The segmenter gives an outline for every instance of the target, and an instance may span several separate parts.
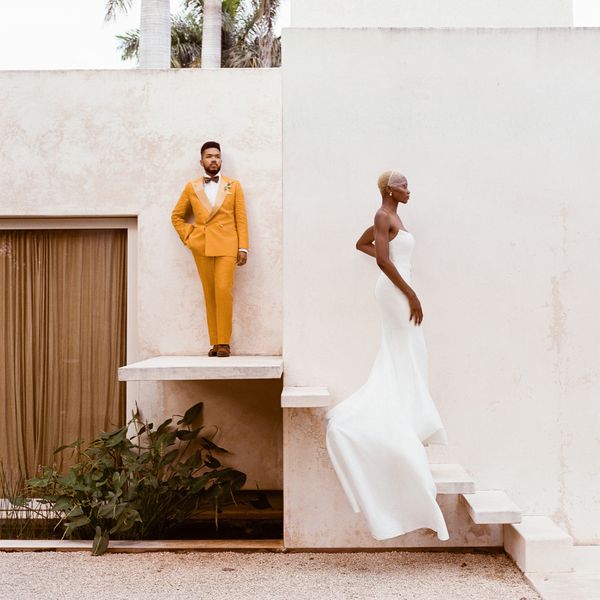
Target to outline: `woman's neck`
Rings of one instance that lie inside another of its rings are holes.
[[[382,201],[382,208],[383,208],[388,212],[392,212],[396,214],[397,214],[398,203],[393,200],[393,199],[389,197],[383,196]]]

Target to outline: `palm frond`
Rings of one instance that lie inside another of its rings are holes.
[[[105,21],[108,22],[116,18],[117,12],[126,12],[131,7],[133,0],[106,0],[105,9]]]
[[[222,11],[224,15],[227,14],[231,19],[235,19],[238,14],[244,0],[222,0]],[[186,12],[190,10],[198,15],[201,15],[204,7],[204,0],[184,0],[183,8]]]
[[[238,13],[242,0],[223,0],[223,11],[229,15],[233,20]]]
[[[202,27],[188,14],[182,15],[172,15],[171,20],[171,66],[175,68],[185,68],[200,67],[202,37]],[[138,58],[139,46],[139,29],[133,29],[117,37],[122,60]]]
[[[280,0],[260,0],[258,8],[259,13],[262,18],[267,18],[273,23],[276,18],[280,5]]]
[[[270,65],[264,65],[264,48],[261,48],[261,37],[256,35],[249,35],[244,39],[236,41],[237,43],[227,48],[223,53],[223,66],[227,68],[248,68],[275,67],[281,66],[281,37],[276,37],[271,40],[270,55]]]
[[[202,39],[202,28],[192,14],[174,15],[171,20],[171,66],[175,68],[191,68],[200,66]]]
[[[123,34],[116,36],[119,41],[118,47],[121,52],[121,60],[125,61],[134,58],[138,58],[139,46],[139,29],[134,29]]]

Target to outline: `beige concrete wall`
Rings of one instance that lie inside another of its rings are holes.
[[[148,419],[156,423],[166,415],[181,414],[182,408],[189,407],[199,401],[205,401],[202,423],[209,426],[218,425],[218,431],[213,427],[206,428],[206,434],[215,434],[214,441],[229,451],[229,454],[218,454],[218,458],[223,464],[237,468],[247,474],[246,489],[280,490],[283,486],[283,456],[282,411],[280,407],[282,380],[226,380],[220,381],[140,382],[139,393],[144,414]]]
[[[291,9],[292,26],[297,27],[560,27],[571,26],[573,22],[572,4],[571,0],[380,0],[376,2],[363,0],[292,0]]]
[[[222,142],[224,174],[240,179],[246,193],[251,246],[248,264],[236,272],[233,350],[239,354],[279,354],[281,350],[281,107],[279,70],[202,71],[198,70],[141,71],[0,72],[0,216],[138,216],[136,325],[138,334],[130,343],[138,346],[139,358],[162,354],[199,354],[208,348],[201,287],[190,252],[181,243],[170,222],[170,213],[186,181],[201,175],[198,162],[200,144],[210,138]],[[206,421],[223,427],[222,445],[236,451],[254,486],[281,488],[281,416],[278,407],[280,382],[242,388],[232,385],[189,383],[144,386],[138,398],[143,412],[155,420],[185,408],[200,399],[207,402]],[[239,428],[242,413],[244,429]]]
[[[316,30],[288,29],[284,34],[284,352],[286,385],[328,386],[335,402],[344,398],[364,381],[379,343],[379,319],[372,291],[378,270],[372,260],[353,249],[358,236],[370,223],[378,205],[377,176],[383,169],[398,168],[407,174],[412,198],[401,212],[405,226],[415,234],[414,283],[424,305],[424,331],[429,349],[431,390],[447,428],[450,444],[444,455],[465,465],[481,489],[505,489],[527,514],[549,514],[580,543],[600,542],[600,473],[597,404],[600,393],[600,321],[597,317],[600,294],[599,192],[600,94],[596,57],[600,55],[600,30]],[[325,455],[322,411],[286,411],[286,448],[287,534],[290,545],[364,545],[368,540],[361,521],[354,519]]]

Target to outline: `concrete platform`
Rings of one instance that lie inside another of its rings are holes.
[[[487,490],[485,491],[478,491],[473,494],[462,494],[461,499],[474,523],[479,524],[501,524],[520,523],[522,518],[520,509],[508,496],[503,490]]]
[[[202,356],[158,356],[121,367],[118,371],[119,381],[196,380],[243,379],[279,379],[283,373],[283,360],[281,356],[233,356],[225,358]]]
[[[431,473],[435,482],[438,494],[471,494],[475,492],[475,483],[466,470],[459,464],[448,463],[446,464],[430,464]]]
[[[281,408],[305,408],[328,407],[330,403],[330,396],[327,387],[318,387],[291,386],[284,387],[281,398]]]

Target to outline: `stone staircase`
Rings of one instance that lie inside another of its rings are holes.
[[[513,559],[523,572],[539,572],[543,571],[566,572],[573,570],[572,553],[573,542],[571,537],[567,534],[547,516],[539,515],[523,515],[521,510],[503,490],[477,490],[473,479],[462,465],[455,463],[430,462],[431,472],[436,485],[438,495],[457,495],[464,509],[474,523],[478,525],[502,525],[504,549]],[[326,387],[283,387],[281,408],[327,408],[330,404],[330,396]]]

